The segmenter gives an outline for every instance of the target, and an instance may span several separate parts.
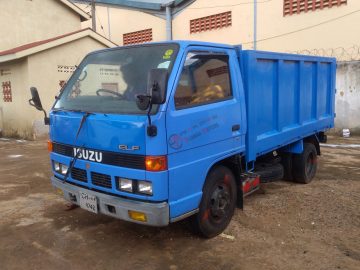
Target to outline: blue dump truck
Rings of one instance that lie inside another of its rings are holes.
[[[57,97],[48,117],[42,106],[37,89],[31,88],[32,97],[28,103],[45,112],[45,123],[50,125],[49,148],[53,175],[51,179],[52,185],[63,192],[65,199],[91,212],[104,214],[115,218],[151,226],[164,226],[188,217],[195,230],[205,237],[214,237],[223,231],[229,223],[236,207],[242,208],[244,197],[258,189],[261,183],[281,179],[291,180],[300,183],[309,183],[315,176],[320,149],[319,142],[326,142],[324,131],[334,126],[334,107],[336,59],[328,58],[249,50],[243,50],[240,46],[188,41],[175,41],[114,48],[90,53],[86,56]]]

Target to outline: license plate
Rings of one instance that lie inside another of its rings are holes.
[[[89,193],[84,192],[80,192],[79,194],[80,200],[80,207],[84,209],[94,213],[98,213],[97,203],[97,199],[96,196],[88,194]]]

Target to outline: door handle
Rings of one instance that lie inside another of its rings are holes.
[[[234,125],[232,127],[232,132],[234,132],[240,130],[240,125],[238,124]]]

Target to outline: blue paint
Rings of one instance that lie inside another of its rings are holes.
[[[98,187],[89,181],[85,183],[69,177],[69,181],[83,187],[136,200],[151,202],[167,201],[170,207],[170,219],[179,216],[197,208],[201,199],[203,186],[208,172],[214,164],[228,157],[238,154],[245,156],[246,161],[253,166],[257,157],[275,150],[299,153],[303,150],[302,139],[328,129],[334,126],[335,71],[336,67],[336,59],[256,51],[244,51],[239,47],[221,44],[187,41],[180,41],[178,54],[168,81],[166,101],[151,118],[152,122],[157,128],[157,136],[151,137],[146,135],[147,120],[146,115],[93,114],[88,117],[77,139],[75,137],[83,114],[78,112],[60,111],[50,113],[50,139],[54,142],[97,150],[129,155],[129,151],[119,149],[119,145],[139,146],[139,150],[131,151],[132,155],[146,156],[166,155],[168,160],[168,170],[161,172],[151,172],[143,170],[120,167],[82,160],[76,162],[75,167],[85,170],[90,180],[92,171],[111,176],[112,188]],[[200,51],[228,55],[229,69],[232,92],[232,96],[219,102],[179,109],[175,109],[174,96],[187,54]],[[115,177],[152,181],[153,185],[153,196],[126,193],[116,189]],[[71,157],[57,153],[51,153],[50,158],[66,164],[70,163]],[[239,130],[231,129],[236,125],[241,125]],[[107,49],[112,52],[118,48]],[[57,177],[62,176],[54,172]]]
[[[295,142],[288,145],[287,145],[281,149],[281,151],[286,152],[288,152],[296,154],[300,154],[302,153],[304,148],[303,147],[303,140],[299,140]]]

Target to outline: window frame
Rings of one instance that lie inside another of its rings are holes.
[[[224,50],[215,51],[207,50],[202,50],[192,49],[187,51],[186,50],[184,57],[184,61],[182,62],[181,69],[179,72],[179,76],[175,87],[173,96],[172,98],[174,106],[175,111],[180,111],[186,109],[193,108],[206,105],[213,104],[230,100],[234,99],[234,95],[233,88],[231,71],[230,64],[230,55]],[[179,85],[183,69],[185,65],[185,62],[189,53],[205,53],[213,55],[224,55],[228,57],[228,59],[227,63],[229,72],[228,72],[230,91],[230,95],[226,97],[210,101],[179,106],[176,105],[175,100],[176,93]]]

